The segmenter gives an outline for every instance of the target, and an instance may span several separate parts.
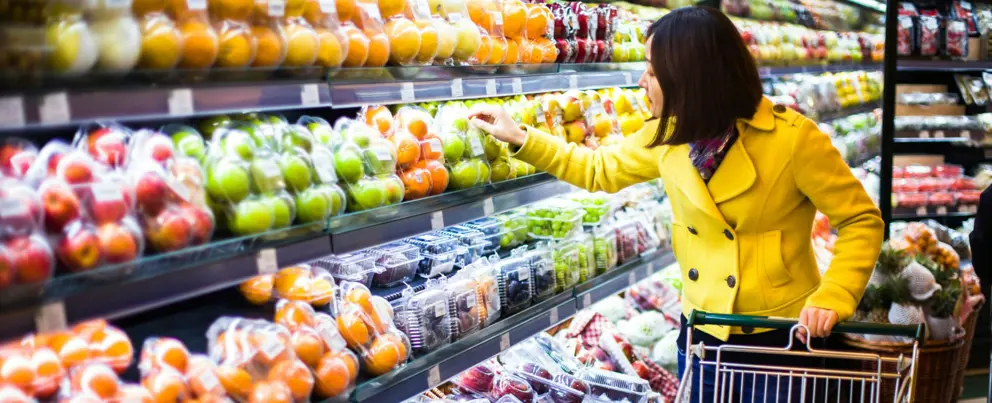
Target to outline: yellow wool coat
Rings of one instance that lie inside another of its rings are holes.
[[[527,139],[514,156],[565,181],[588,190],[613,192],[640,182],[662,177],[673,211],[672,237],[674,252],[681,267],[684,287],[682,304],[685,315],[694,309],[710,312],[797,318],[802,308],[809,306],[834,310],[842,321],[853,315],[878,256],[883,239],[883,223],[878,210],[829,139],[813,122],[800,114],[764,98],[753,118],[737,122],[739,136],[708,183],[703,181],[689,159],[689,145],[649,147],[657,134],[657,119],[621,143],[593,150],[572,145],[541,131],[529,128]],[[811,241],[812,224],[816,210],[823,212],[838,232],[833,261],[822,279],[815,261]],[[711,325],[700,330],[723,340],[734,334],[754,331]]]

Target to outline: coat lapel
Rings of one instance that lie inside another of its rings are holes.
[[[689,158],[690,147],[686,144],[669,147],[662,157],[662,170],[674,183],[674,187],[684,194],[696,208],[725,223],[724,217],[717,207],[705,184]]]
[[[708,188],[714,202],[719,204],[738,196],[748,190],[756,181],[756,170],[746,150],[744,142],[745,138],[744,134],[747,129],[746,125],[740,124],[738,128],[740,134],[725,156],[722,162],[713,175],[708,183]]]

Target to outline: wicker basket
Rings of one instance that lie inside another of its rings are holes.
[[[965,342],[964,337],[957,337],[951,340],[935,341],[928,342],[920,346],[918,360],[916,366],[916,383],[912,402],[947,403],[954,401],[959,393],[955,383],[959,375],[960,355],[967,354],[963,349]],[[887,356],[904,355],[908,357],[912,356],[912,344],[895,342],[882,342],[868,341],[856,336],[847,336],[844,341],[847,345],[862,351]],[[895,402],[895,379],[886,379],[881,382],[881,402]],[[863,362],[860,370],[873,372],[877,371],[877,362]],[[895,371],[895,363],[886,363],[882,371]]]
[[[963,389],[963,384],[973,342],[979,313],[983,307],[984,303],[978,303],[966,320],[963,327],[965,332],[964,343],[959,359],[958,373],[956,375],[954,391],[955,390],[954,401],[957,401]]]

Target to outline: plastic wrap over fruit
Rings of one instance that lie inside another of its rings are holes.
[[[296,213],[296,222],[303,224],[308,223],[322,223],[330,217],[344,212],[346,205],[345,193],[338,184],[338,178],[334,168],[334,156],[330,148],[314,138],[309,129],[301,124],[287,125],[285,129],[278,132],[278,162],[289,193],[294,201]]]
[[[329,68],[341,67],[348,55],[349,49],[349,42],[346,32],[342,27],[334,0],[306,0],[303,12],[304,21],[295,20],[294,23],[302,27],[309,23],[318,39],[317,43],[315,64],[322,67]],[[293,35],[290,35],[290,53],[293,52]],[[288,9],[288,14],[294,14]],[[301,50],[304,50],[301,43]],[[290,31],[295,30],[290,27]],[[287,64],[291,63],[288,59]]]
[[[553,199],[537,203],[527,209],[529,234],[532,239],[554,239],[559,240],[568,238],[580,232],[582,227],[581,222],[584,212],[579,205],[573,202],[559,199]]]
[[[531,305],[535,279],[532,278],[530,266],[527,261],[520,257],[500,260],[496,255],[492,259],[498,287],[503,314],[511,315],[521,311]]]
[[[455,190],[464,189],[488,183],[490,179],[490,167],[485,157],[485,138],[482,132],[468,124],[468,109],[463,105],[450,103],[440,107],[434,121],[434,128],[442,143],[444,161],[450,172],[450,179],[448,187]]]
[[[452,322],[452,339],[456,340],[465,337],[483,327],[478,289],[478,283],[469,276],[455,276],[447,280],[444,289],[449,307],[449,312]]]
[[[412,288],[406,288],[399,299],[392,302],[397,327],[408,336],[412,350],[416,355],[422,355],[450,343],[452,339],[452,330],[456,325],[452,320],[448,298],[445,289],[447,285],[446,278],[427,280],[424,290],[414,293]]]
[[[535,303],[545,300],[556,294],[558,288],[553,253],[550,245],[544,244],[537,244],[531,251],[524,247],[517,248],[511,252],[511,256],[520,257],[526,261],[531,271],[531,277],[533,281],[532,290],[532,298]]]
[[[466,253],[466,248],[456,239],[441,233],[437,232],[406,239],[405,242],[419,248],[421,253],[421,259],[418,272],[421,277],[432,278],[444,274],[450,273],[454,268],[457,257]]]
[[[337,282],[348,281],[358,283],[371,288],[373,277],[384,269],[375,264],[376,256],[365,251],[360,251],[352,253],[328,256],[317,260],[312,263],[314,266],[322,268],[332,275]]]
[[[338,330],[350,348],[358,353],[363,363],[362,367],[365,372],[371,375],[380,375],[390,371],[406,362],[410,355],[411,350],[410,341],[394,324],[394,314],[389,304],[380,298],[371,296],[369,289],[359,283],[343,282],[340,286],[335,308]]]
[[[278,298],[304,302],[319,308],[328,306],[333,299],[335,291],[334,280],[326,270],[306,264],[279,269],[278,273],[256,276],[243,282],[239,288],[241,292],[249,302],[261,305]]]

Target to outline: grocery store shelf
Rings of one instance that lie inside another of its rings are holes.
[[[892,219],[915,221],[926,219],[959,218],[967,218],[974,217],[977,212],[977,206],[941,207],[928,206],[930,207],[911,208],[899,207],[893,208]]]
[[[377,209],[345,215],[332,219],[330,225],[333,253],[345,253],[366,248],[483,217],[574,190],[571,186],[545,173],[541,173],[521,178],[443,194],[429,198]]]
[[[845,108],[837,111],[819,113],[819,122],[827,122],[848,117],[857,114],[866,113],[871,112],[881,107],[881,103],[878,101]]]
[[[973,61],[951,60],[923,60],[901,59],[897,61],[897,69],[901,72],[926,72],[930,71],[953,72],[959,72],[982,71],[988,69],[992,69],[992,61]]]
[[[449,193],[382,208],[348,214],[331,219],[328,225],[294,227],[249,237],[217,240],[208,244],[167,254],[148,256],[130,264],[98,268],[89,272],[57,276],[42,287],[11,287],[0,294],[0,340],[31,332],[36,330],[36,317],[45,303],[62,303],[68,324],[94,317],[113,319],[124,317],[235,285],[267,268],[283,267],[304,262],[335,253],[341,253],[368,247],[481,217],[570,191],[571,187],[547,174],[538,174],[512,180]]]
[[[646,278],[674,261],[674,257],[670,250],[648,253],[605,274],[578,285],[570,292],[566,291],[548,300],[537,304],[515,315],[502,319],[493,325],[424,356],[415,359],[402,368],[376,378],[361,382],[353,393],[351,401],[385,403],[400,402],[431,388],[488,358],[572,316],[579,310],[608,296],[616,294],[636,282]]]
[[[862,64],[847,64],[825,65],[794,66],[780,67],[759,67],[759,75],[763,78],[769,78],[783,75],[800,74],[813,74],[831,72],[860,71],[880,71],[883,65],[879,63],[864,63]]]

